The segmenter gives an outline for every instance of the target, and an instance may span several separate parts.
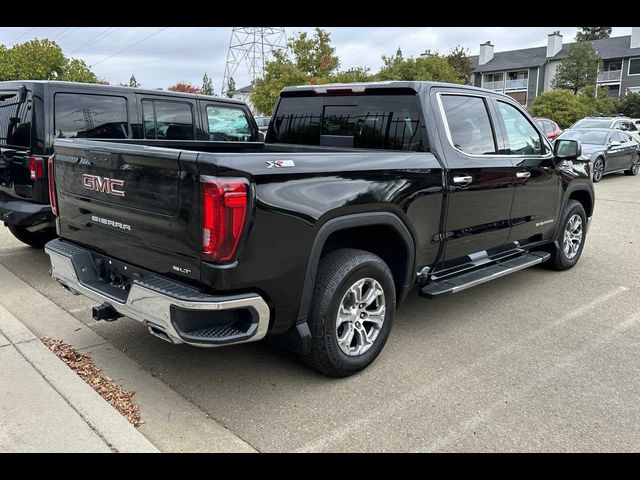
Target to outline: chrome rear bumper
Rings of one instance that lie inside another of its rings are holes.
[[[98,302],[108,304],[120,314],[144,323],[152,334],[172,343],[184,343],[201,347],[211,347],[256,341],[264,338],[268,330],[270,314],[268,306],[259,294],[246,294],[230,296],[212,296],[170,279],[152,274],[133,281],[128,292],[116,290],[98,277],[91,251],[58,239],[47,243],[44,250],[50,256],[52,277],[74,293],[81,294]]]

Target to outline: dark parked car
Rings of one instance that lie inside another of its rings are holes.
[[[556,141],[564,139],[579,140],[582,145],[582,156],[591,162],[593,172],[592,177],[594,182],[599,182],[604,175],[617,172],[623,172],[628,175],[637,175],[640,170],[640,147],[637,142],[626,133],[615,129],[569,129],[559,136]]]
[[[581,160],[579,141],[556,140],[555,150],[522,105],[509,96],[464,85],[408,81],[290,87],[283,88],[264,143],[234,142],[212,146],[203,142],[190,148],[161,148],[78,139],[58,139],[52,164],[52,203],[58,207],[57,228],[61,238],[47,243],[54,278],[68,288],[102,304],[94,308],[94,319],[112,320],[125,315],[144,323],[152,334],[168,342],[210,347],[262,340],[267,335],[294,350],[315,368],[331,376],[347,376],[365,368],[379,355],[390,333],[395,311],[415,286],[424,298],[440,298],[541,263],[560,271],[573,267],[580,258],[594,204],[594,192],[586,160]],[[497,291],[486,302],[499,302]]]
[[[199,140],[219,141],[258,141],[258,129],[248,108],[243,102],[230,99],[172,92],[90,84],[50,81],[14,81],[0,83],[0,219],[20,241],[38,248],[56,235],[54,219],[49,202],[47,175],[47,157],[53,153],[53,141],[58,138],[94,138],[108,140],[144,142],[159,145],[164,143],[191,142]]]
[[[546,137],[551,141],[555,140],[563,131],[555,122],[549,119],[545,118],[535,118],[536,123],[538,124],[545,134]]]

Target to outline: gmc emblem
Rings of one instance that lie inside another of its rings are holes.
[[[116,196],[123,197],[125,196],[125,192],[116,188],[117,187],[124,187],[124,180],[113,179],[106,177],[102,177],[94,175],[84,174],[82,176],[82,186],[86,189],[105,193]]]

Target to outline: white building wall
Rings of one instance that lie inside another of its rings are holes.
[[[546,92],[552,90],[551,84],[556,74],[560,61],[556,60],[557,61],[551,61],[546,64],[546,67],[544,81],[544,88],[539,93]]]

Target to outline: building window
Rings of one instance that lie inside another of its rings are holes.
[[[640,58],[629,59],[629,64],[628,75],[640,75]]]

